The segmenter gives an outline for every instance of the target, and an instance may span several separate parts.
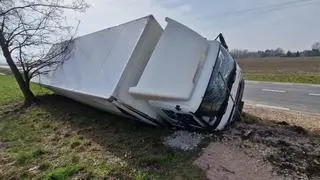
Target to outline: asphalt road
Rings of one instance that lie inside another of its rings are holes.
[[[320,85],[297,84],[285,83],[272,83],[266,82],[246,81],[244,95],[243,100],[244,98],[245,103],[250,104],[257,106],[274,108],[286,110],[306,111],[307,112],[320,113]]]

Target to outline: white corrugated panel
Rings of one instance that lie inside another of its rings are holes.
[[[143,31],[146,26],[148,18],[144,18],[107,29],[75,39],[75,41],[71,57],[49,77],[50,81],[48,85],[64,89],[73,90],[83,93],[107,98],[112,95],[130,58],[132,53],[138,42]]]

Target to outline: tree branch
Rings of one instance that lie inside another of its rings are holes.
[[[82,0],[5,0],[7,1],[0,0],[0,45],[4,55],[25,97],[26,102],[34,97],[30,89],[29,84],[32,77],[41,74],[46,74],[57,68],[67,60],[72,48],[70,47],[73,37],[71,31],[73,28],[67,24],[67,18],[63,15],[67,10],[80,11],[84,10],[89,6]],[[21,66],[22,73],[19,72],[17,65]]]
[[[9,13],[16,10],[29,8],[36,7],[45,7],[56,8],[63,9],[76,10],[80,11],[84,10],[89,7],[88,4],[84,3],[80,3],[81,6],[67,5],[62,5],[51,3],[53,4],[51,4],[33,3],[32,4],[28,4],[23,6],[17,6],[9,9],[5,11],[0,13],[0,17],[3,16],[4,16]]]

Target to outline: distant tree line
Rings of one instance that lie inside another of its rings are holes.
[[[258,50],[260,51],[255,51],[241,50],[237,49],[231,50],[231,54],[236,58],[254,58],[261,57],[259,58],[268,57],[307,57],[320,56],[320,42],[317,42],[313,44],[311,50],[297,51],[289,51],[285,52],[282,48],[272,49],[268,49],[264,51]]]

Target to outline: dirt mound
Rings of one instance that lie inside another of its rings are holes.
[[[258,174],[259,179],[280,179],[286,179],[320,179],[320,135],[311,133],[300,127],[296,126],[291,126],[285,123],[272,124],[260,122],[252,124],[242,123],[237,123],[228,130],[218,135],[213,136],[215,142],[211,143],[203,155],[195,163],[203,169],[209,164],[216,168],[207,168],[208,174],[220,174],[219,176],[212,178],[208,175],[208,179],[256,179]],[[221,171],[221,167],[227,166],[228,172]],[[221,160],[221,157],[228,153],[231,158],[226,157]],[[225,149],[218,153],[220,148]],[[203,159],[204,155],[208,157]],[[210,153],[213,157],[208,156]]]
[[[255,149],[247,148],[244,150],[240,149],[236,141],[231,140],[226,142],[218,142],[210,144],[205,150],[202,156],[195,161],[195,164],[207,172],[207,178],[210,180],[257,180],[255,179],[264,180],[280,180],[281,178],[272,173],[272,166],[269,164],[264,162],[263,157],[258,153],[253,150]]]
[[[270,162],[275,167],[274,170],[280,174],[287,176],[292,176],[299,178],[313,178],[320,179],[320,136],[312,134],[297,126],[261,124],[263,123],[247,125],[249,124],[238,123],[235,128],[229,130],[231,138],[233,137],[240,136],[242,140],[247,140],[254,144],[261,144],[265,149],[264,158]]]

